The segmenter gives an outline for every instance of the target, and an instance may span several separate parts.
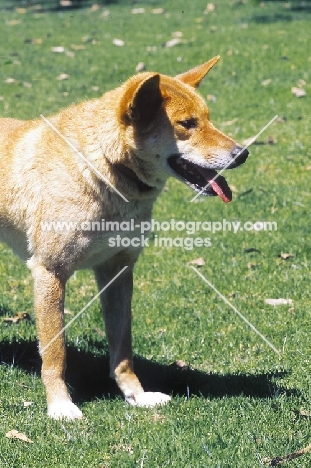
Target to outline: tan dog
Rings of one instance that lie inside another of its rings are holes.
[[[100,98],[74,105],[49,118],[52,128],[42,119],[25,122],[12,119],[0,119],[0,216],[1,238],[26,262],[32,273],[34,281],[34,300],[40,350],[42,357],[42,376],[47,395],[48,413],[53,418],[79,418],[83,414],[71,400],[64,381],[65,365],[65,346],[63,313],[66,282],[76,269],[93,268],[100,291],[124,266],[129,266],[101,295],[110,354],[111,373],[128,402],[134,405],[152,406],[165,403],[171,398],[161,393],[145,392],[133,371],[132,362],[131,326],[132,271],[142,247],[108,247],[108,238],[111,233],[79,229],[56,231],[42,229],[44,222],[64,220],[79,223],[105,221],[127,221],[134,219],[137,224],[151,220],[153,204],[163,188],[168,177],[173,176],[206,195],[218,195],[226,202],[231,201],[231,192],[224,178],[217,175],[216,170],[236,167],[247,159],[248,152],[214,127],[209,119],[209,111],[203,99],[194,90],[219,57],[174,78],[150,72],[135,75],[118,88],[105,94]],[[129,234],[119,231],[120,236]]]

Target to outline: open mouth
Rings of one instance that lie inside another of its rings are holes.
[[[180,179],[194,190],[206,196],[219,196],[226,204],[232,200],[232,193],[230,187],[229,187],[225,178],[221,176],[214,170],[204,168],[194,163],[184,159],[179,155],[173,155],[168,158],[168,163],[171,168],[176,174],[178,179]]]

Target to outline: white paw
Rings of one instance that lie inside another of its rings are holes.
[[[54,419],[65,419],[70,420],[79,419],[83,417],[82,413],[76,405],[69,400],[56,400],[48,406],[48,416]]]
[[[171,399],[172,398],[168,395],[158,392],[143,392],[135,396],[126,397],[126,401],[129,403],[134,406],[147,407],[153,407],[157,405],[164,405],[168,403]]]

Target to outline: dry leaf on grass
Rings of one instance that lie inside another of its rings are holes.
[[[25,44],[40,45],[42,44],[42,39],[40,38],[26,38],[24,41]]]
[[[77,51],[78,50],[84,50],[85,48],[85,46],[80,44],[81,45],[71,44],[70,46],[72,49]]]
[[[31,443],[35,443],[30,439],[25,435],[26,434],[21,433],[14,429],[6,433],[6,437],[20,440],[24,442]]]
[[[72,311],[71,312],[68,308],[64,308],[64,314],[70,315],[74,315]]]
[[[181,38],[183,35],[184,34],[180,31],[175,31],[171,33],[172,37],[175,38]]]
[[[14,26],[19,24],[23,21],[19,20],[10,20],[5,23],[9,26]]]
[[[56,47],[52,47],[50,50],[54,53],[63,53],[65,51],[64,47],[60,46],[54,46]]]
[[[17,83],[17,80],[14,78],[8,78],[4,81],[8,84],[12,84]]]
[[[208,94],[206,97],[207,100],[212,102],[216,102],[217,100],[216,96],[211,94]]]
[[[270,145],[278,143],[277,142],[277,138],[275,136],[271,135],[269,135],[266,141],[266,143]]]
[[[304,89],[295,87],[293,87],[292,86],[291,91],[294,96],[299,98],[302,97],[306,96],[306,91]]]
[[[197,265],[199,267],[205,265],[205,262],[203,258],[198,258],[188,262],[187,265]]]
[[[30,406],[33,405],[33,402],[29,401],[24,401],[23,405],[25,409],[26,408]]]
[[[17,323],[22,320],[29,320],[31,319],[29,314],[25,312],[18,312],[16,316],[12,317],[6,317],[2,319],[3,322],[12,323]]]
[[[311,444],[310,444],[304,448],[290,454],[284,456],[280,456],[273,458],[268,458],[270,457],[264,458],[262,459],[262,463],[269,466],[277,466],[299,457],[305,454],[311,450]]]
[[[181,360],[176,360],[173,364],[173,366],[178,368],[181,369],[185,369],[189,368],[189,366],[185,361]]]
[[[69,79],[69,75],[64,73],[63,73],[59,75],[56,79],[60,81],[66,80]]]
[[[163,14],[165,10],[162,8],[155,8],[151,10],[152,14]]]
[[[264,86],[265,86],[269,85],[272,81],[272,79],[267,79],[265,80],[264,80],[260,83]]]
[[[145,13],[145,8],[133,8],[131,12],[133,14],[141,14]]]
[[[181,43],[182,41],[178,38],[176,37],[168,41],[164,44],[166,46],[164,47],[170,48],[175,46]]]
[[[136,72],[138,73],[143,71],[147,68],[146,67],[144,62],[139,62],[135,68]]]
[[[279,254],[279,257],[285,260],[287,260],[289,258],[295,257],[294,256],[293,254],[285,253],[281,252],[283,253]]]
[[[302,409],[301,409],[297,412],[300,416],[304,417],[308,417],[307,418],[311,417],[311,411],[306,410]]]
[[[204,14],[207,14],[211,12],[215,11],[216,7],[215,4],[211,3],[208,3],[204,11]]]
[[[276,299],[265,299],[265,301],[264,302],[269,305],[275,306],[282,305],[291,305],[293,304],[293,300],[291,299],[278,298]]]
[[[227,121],[224,122],[220,125],[227,127],[225,126],[230,126],[234,124],[234,123],[238,121],[238,118],[234,118],[234,119]]]
[[[306,86],[306,84],[307,84],[305,80],[301,79],[299,79],[298,82],[298,86],[301,87]]]
[[[123,40],[116,38],[115,39],[114,38],[112,42],[113,44],[114,45],[120,47],[124,46],[125,44],[125,42]]]
[[[7,78],[5,81],[5,83],[10,84],[18,83],[17,82],[17,80],[13,78]]]

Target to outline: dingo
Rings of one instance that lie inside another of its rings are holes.
[[[79,419],[83,414],[71,400],[64,381],[65,367],[65,346],[63,314],[66,282],[76,269],[93,268],[100,291],[126,264],[128,268],[102,293],[101,299],[110,354],[111,375],[115,379],[125,398],[131,405],[150,406],[166,403],[171,397],[158,392],[145,392],[133,370],[132,360],[131,327],[132,272],[142,247],[109,247],[107,241],[110,233],[81,230],[46,231],[42,229],[42,223],[54,220],[72,220],[79,223],[105,220],[123,222],[134,218],[138,223],[150,221],[153,205],[168,177],[173,176],[205,195],[217,195],[225,202],[231,201],[231,192],[224,177],[217,175],[217,170],[236,167],[245,162],[248,152],[213,126],[209,118],[209,111],[203,99],[194,90],[219,58],[215,58],[175,78],[152,72],[138,73],[115,90],[105,93],[102,97],[71,106],[48,119],[53,128],[43,118],[26,122],[8,118],[0,119],[0,218],[1,238],[26,262],[32,273],[34,281],[34,302],[40,352],[42,357],[42,377],[47,393],[48,415],[54,418]],[[129,235],[120,230],[119,235]]]

